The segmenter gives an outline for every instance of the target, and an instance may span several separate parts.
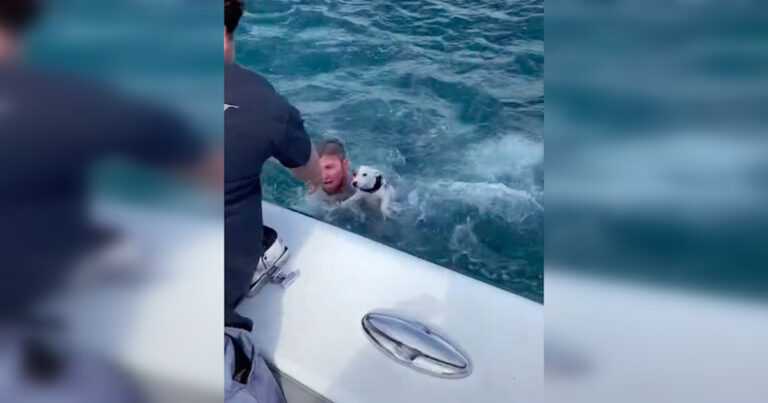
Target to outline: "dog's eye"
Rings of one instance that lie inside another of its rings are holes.
[[[367,177],[367,173],[363,173],[362,176]]]

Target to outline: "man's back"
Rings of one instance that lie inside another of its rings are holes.
[[[225,75],[225,142],[226,146],[225,179],[225,234],[226,300],[227,308],[233,308],[246,293],[258,261],[262,254],[262,214],[261,207],[262,195],[260,177],[264,161],[274,156],[287,168],[301,167],[309,161],[312,149],[311,143],[305,131],[299,112],[280,96],[264,78],[233,63],[226,66]],[[230,317],[226,319],[231,325],[233,320],[244,326],[242,319]],[[226,315],[231,315],[232,310],[228,309]]]
[[[252,196],[260,196],[259,176],[264,162],[271,157],[276,157],[285,167],[294,168],[305,164],[309,156],[311,147],[298,111],[282,98],[264,78],[235,64],[227,65],[225,80],[225,102],[226,164],[225,168],[226,194],[225,203],[228,215],[236,212],[241,204]]]

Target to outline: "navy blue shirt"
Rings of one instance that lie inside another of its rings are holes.
[[[263,77],[236,64],[228,64],[225,69],[225,222],[226,307],[228,316],[242,297],[247,293],[250,282],[262,253],[262,193],[260,176],[264,162],[272,156],[288,169],[305,165],[310,157],[311,143],[298,110],[288,103]]]

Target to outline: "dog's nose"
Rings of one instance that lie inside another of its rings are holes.
[[[352,185],[356,187],[357,185],[357,181],[353,181],[352,184]]]

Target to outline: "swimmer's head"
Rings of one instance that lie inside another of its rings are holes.
[[[318,144],[317,149],[319,157],[319,161],[322,169],[323,189],[328,195],[337,194],[343,192],[349,180],[349,163],[343,143],[338,139],[333,138],[324,140]]]

